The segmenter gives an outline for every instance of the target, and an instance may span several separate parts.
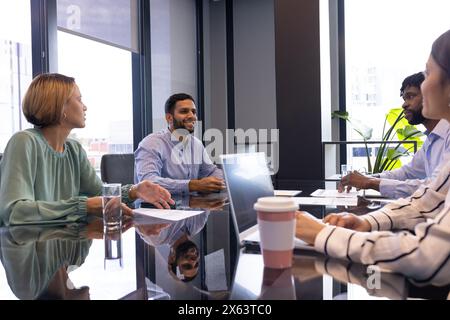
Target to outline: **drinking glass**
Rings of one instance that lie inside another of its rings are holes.
[[[104,228],[107,230],[116,230],[121,228],[122,213],[121,206],[121,184],[117,183],[112,184],[104,184],[102,188],[102,198],[103,216]]]

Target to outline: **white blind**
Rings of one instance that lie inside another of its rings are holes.
[[[139,52],[138,43],[138,15],[137,0],[57,0],[57,21],[59,30],[78,35],[93,40],[108,44],[135,52]]]

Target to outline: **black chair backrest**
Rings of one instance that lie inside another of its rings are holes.
[[[101,178],[103,182],[109,183],[134,184],[134,154],[130,153],[128,154],[106,154],[102,156],[101,161]]]

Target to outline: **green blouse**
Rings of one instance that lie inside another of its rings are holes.
[[[102,183],[88,160],[86,153],[79,142],[68,138],[65,144],[64,151],[60,153],[56,152],[48,143],[39,129],[27,129],[13,135],[6,148],[0,163],[0,217],[4,224],[9,225],[44,223],[62,223],[78,221],[86,218],[87,212],[86,204],[87,198],[101,195]],[[128,197],[128,191],[131,185],[124,185],[122,189],[122,201],[128,204],[132,203]]]
[[[4,267],[8,283],[13,293],[20,299],[36,299],[47,289],[50,282],[61,267],[73,266],[81,266],[84,262],[89,252],[92,240],[81,238],[77,233],[81,230],[77,227],[73,226],[55,229],[53,228],[44,228],[40,226],[29,226],[23,227],[19,226],[9,228],[0,234],[0,260]]]

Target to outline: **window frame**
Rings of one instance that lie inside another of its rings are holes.
[[[140,141],[147,135],[152,132],[152,103],[151,70],[150,5],[149,1],[143,0],[138,0],[138,37],[140,52],[136,53],[132,52],[132,76],[133,118],[133,148],[136,149]],[[32,47],[32,59],[33,77],[43,73],[54,72],[58,71],[57,18],[57,0],[30,0],[31,7]],[[197,68],[197,90],[198,97],[197,101],[198,119],[204,121],[204,74],[203,21],[203,5],[202,0],[195,0],[196,10]],[[204,123],[201,128],[203,136],[204,128]]]

